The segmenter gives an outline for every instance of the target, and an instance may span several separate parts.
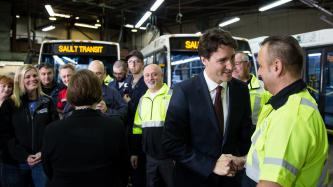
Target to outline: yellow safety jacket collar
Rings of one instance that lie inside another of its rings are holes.
[[[282,106],[286,103],[290,95],[292,95],[306,89],[306,85],[304,81],[301,79],[298,80],[284,88],[278,93],[270,98],[267,103],[267,104],[271,104],[274,109],[276,110]]]

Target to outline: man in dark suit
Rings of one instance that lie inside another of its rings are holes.
[[[225,186],[239,186],[240,176],[232,177],[235,173],[235,170],[242,168],[244,161],[237,157],[231,155],[242,156],[247,154],[250,144],[250,138],[252,134],[251,123],[251,118],[250,101],[248,89],[244,83],[232,78],[232,72],[234,65],[235,50],[237,46],[236,42],[229,33],[219,29],[210,29],[200,38],[198,51],[202,62],[205,66],[204,72],[197,76],[183,82],[175,86],[169,106],[165,123],[165,127],[163,137],[163,145],[165,150],[170,157],[175,160],[174,178],[175,186],[181,187],[190,186],[202,186],[206,187]]]

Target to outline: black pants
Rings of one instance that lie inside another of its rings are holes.
[[[257,183],[247,176],[245,172],[242,178],[242,187],[256,187],[257,185]]]
[[[159,160],[154,158],[147,155],[146,175],[147,181],[147,187],[159,187],[163,186],[168,187],[174,187],[173,182],[173,172],[174,164],[172,160],[170,159]]]
[[[146,159],[144,154],[142,153],[141,152],[138,156],[138,167],[135,169],[132,168],[131,171],[131,179],[132,187],[146,187],[145,180],[146,182],[145,170],[146,172]]]

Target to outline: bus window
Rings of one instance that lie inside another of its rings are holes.
[[[52,41],[47,41],[42,44],[38,63],[46,63],[50,64],[54,66],[56,80],[60,80],[58,77],[58,70],[60,66],[69,63],[74,64],[77,70],[82,69],[86,69],[91,61],[95,60],[99,60],[104,63],[107,74],[112,75],[112,66],[115,61],[120,59],[120,53],[119,44],[111,42],[93,41],[82,41],[60,40],[56,40]]]
[[[204,67],[200,60],[199,56],[198,56],[197,52],[171,52],[171,74],[172,86],[182,81],[190,78],[197,75],[202,72]]]
[[[325,63],[325,68],[324,75],[326,78],[326,84],[324,88],[325,89],[324,94],[325,92],[325,106],[324,110],[325,116],[324,120],[327,126],[331,129],[333,128],[333,49],[327,52],[327,63]]]
[[[321,52],[317,51],[309,51],[307,55],[307,66],[308,64],[307,71],[307,79],[308,89],[312,96],[317,100],[319,99],[320,81],[320,68]]]
[[[155,63],[161,67],[164,77],[163,78],[164,82],[167,83],[167,59],[166,55],[165,50],[163,50],[156,53],[156,61]]]

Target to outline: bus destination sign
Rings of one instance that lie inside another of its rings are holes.
[[[101,46],[81,45],[72,45],[64,44],[62,45],[58,45],[56,49],[58,53],[86,53],[95,54],[99,54],[103,53],[103,47],[105,46]]]
[[[180,38],[175,37],[171,38],[170,39],[170,46],[171,50],[176,51],[197,51],[199,43],[199,37],[184,37]]]

